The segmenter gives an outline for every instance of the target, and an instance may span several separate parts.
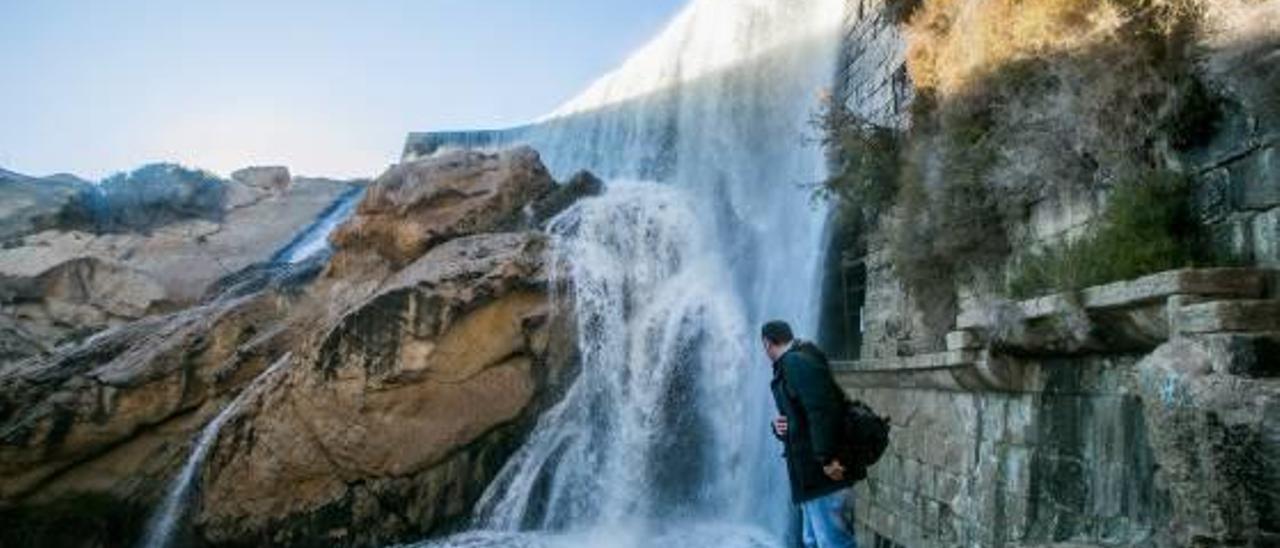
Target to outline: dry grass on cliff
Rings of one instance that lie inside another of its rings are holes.
[[[945,96],[960,92],[993,68],[1009,63],[1068,51],[1096,41],[1113,32],[1120,24],[1121,18],[1115,6],[1095,0],[927,0],[911,19],[906,30],[908,42],[907,66],[915,86],[924,89],[932,89]]]

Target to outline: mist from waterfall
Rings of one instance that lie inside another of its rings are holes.
[[[752,362],[741,342],[746,336],[743,313],[730,289],[732,282],[703,232],[688,229],[697,225],[700,214],[684,192],[662,184],[615,184],[604,197],[583,203],[558,217],[549,228],[554,237],[556,272],[564,263],[577,313],[578,344],[584,366],[580,377],[498,479],[477,510],[484,529],[562,530],[586,523],[613,529],[659,529],[666,520],[711,520],[729,510],[719,505],[734,498],[738,486],[750,481],[743,466],[743,430],[721,427],[737,423],[746,413],[744,394],[752,392],[740,370]]]
[[[553,221],[554,254],[568,280],[577,318],[583,371],[560,403],[543,415],[527,443],[505,466],[478,505],[472,531],[431,544],[450,546],[767,546],[781,544],[788,533],[791,511],[780,447],[767,431],[774,410],[767,387],[771,372],[759,348],[757,326],[766,319],[785,318],[803,335],[816,330],[819,271],[825,214],[804,186],[821,180],[825,164],[807,123],[821,93],[833,80],[842,0],[695,0],[657,37],[625,63],[539,123],[501,133],[494,146],[522,143],[534,145],[557,178],[586,167],[610,182],[604,196],[583,201]]]

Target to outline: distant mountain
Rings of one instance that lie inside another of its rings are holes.
[[[0,241],[7,241],[48,227],[56,222],[59,212],[82,192],[91,187],[89,183],[73,175],[61,174],[41,178],[29,176],[0,168]]]
[[[0,168],[0,180],[23,179],[28,179],[32,177],[21,174],[7,170],[3,168]]]

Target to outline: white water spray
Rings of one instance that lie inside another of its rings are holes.
[[[222,428],[273,374],[291,361],[291,355],[285,354],[252,381],[201,430],[180,472],[170,483],[163,501],[151,518],[146,532],[138,546],[144,548],[162,548],[171,544],[179,524],[185,516],[192,490],[199,479],[200,471]]]
[[[499,134],[492,145],[532,144],[558,178],[585,167],[610,180],[654,180],[662,184],[611,183],[605,195],[574,206],[552,224],[557,258],[568,263],[583,360],[582,372],[560,404],[543,415],[526,445],[509,461],[478,504],[474,532],[441,541],[442,546],[769,546],[783,542],[791,516],[783,464],[767,426],[774,407],[768,394],[769,369],[758,348],[757,326],[766,319],[785,318],[802,334],[813,334],[816,324],[824,213],[801,185],[820,181],[825,165],[807,124],[821,90],[833,81],[842,0],[695,0],[653,41],[624,64],[538,124]]]
[[[558,261],[567,261],[577,310],[578,342],[584,367],[579,380],[497,482],[480,508],[487,527],[502,529],[562,529],[582,522],[617,528],[672,516],[715,518],[721,511],[704,502],[728,500],[741,481],[742,432],[722,426],[736,423],[744,412],[742,395],[750,391],[740,370],[752,362],[742,346],[746,331],[730,277],[696,226],[699,218],[684,192],[653,184],[614,186],[605,197],[587,202],[557,218],[551,227]]]

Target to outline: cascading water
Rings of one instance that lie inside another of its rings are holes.
[[[758,348],[754,327],[768,318],[788,318],[802,335],[816,328],[818,275],[825,212],[814,206],[802,184],[819,181],[825,172],[822,153],[805,135],[819,92],[832,83],[843,0],[695,0],[654,40],[617,69],[538,124],[499,133],[492,145],[533,144],[557,177],[585,167],[611,181],[605,196],[582,202],[551,223],[557,258],[565,262],[579,327],[582,373],[560,403],[543,415],[526,445],[507,463],[478,505],[473,531],[434,544],[453,546],[558,546],[774,546],[787,536],[790,512],[780,449],[766,427],[774,411],[767,388],[770,372]],[[651,180],[659,183],[622,183],[618,180]]]
[[[580,524],[638,532],[667,530],[669,521],[715,521],[723,510],[716,504],[731,500],[743,478],[741,431],[717,426],[735,424],[744,414],[744,394],[751,392],[739,370],[750,362],[740,342],[745,338],[744,317],[731,290],[731,279],[702,233],[688,230],[700,217],[686,195],[674,188],[650,184],[615,185],[604,197],[584,203],[556,219],[549,229],[555,237],[557,261],[566,262],[577,310],[578,340],[584,365],[581,377],[498,479],[478,508],[484,529],[566,530]]]
[[[170,545],[179,525],[184,517],[193,487],[199,479],[201,467],[217,439],[222,428],[267,379],[290,362],[290,355],[286,354],[261,373],[210,421],[201,430],[183,466],[168,488],[164,499],[148,523],[148,527],[138,546],[145,548],[160,548]]]
[[[345,192],[319,216],[317,220],[301,232],[287,245],[275,253],[271,260],[272,263],[283,264],[296,264],[328,249],[328,237],[334,229],[352,215],[364,194],[364,187],[354,187]]]

